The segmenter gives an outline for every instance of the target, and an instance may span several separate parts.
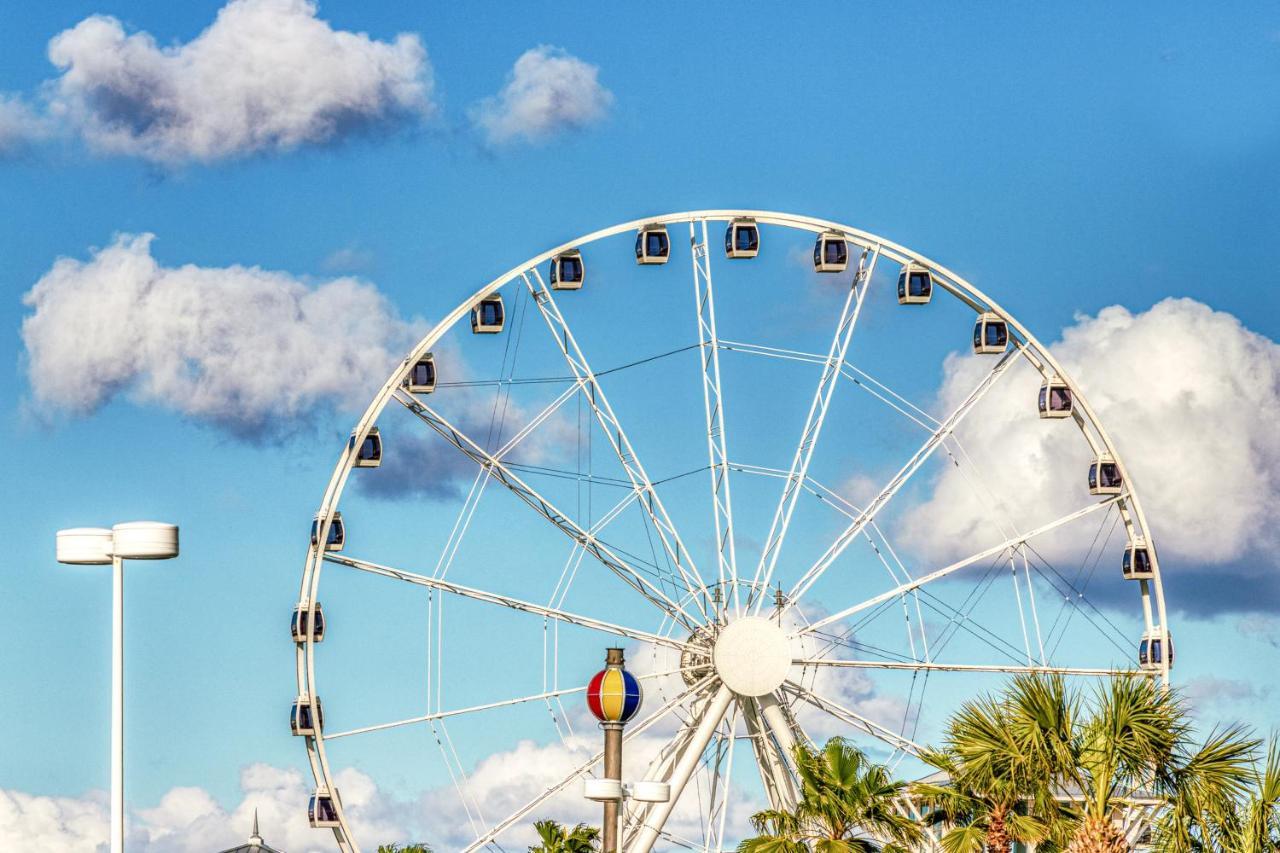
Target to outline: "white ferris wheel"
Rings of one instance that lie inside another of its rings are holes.
[[[1125,463],[1075,381],[1015,317],[951,269],[862,229],[805,216],[754,210],[705,210],[645,218],[597,231],[538,254],[472,293],[422,338],[384,382],[345,442],[315,518],[292,625],[297,685],[291,729],[304,740],[317,788],[309,806],[312,826],[332,829],[342,850],[371,849],[344,808],[339,776],[349,766],[452,821],[463,849],[523,849],[519,835],[534,819],[580,813],[583,780],[599,773],[600,756],[580,696],[608,646],[623,646],[646,699],[627,731],[627,778],[669,782],[671,802],[626,805],[622,849],[732,850],[752,809],[795,803],[792,746],[838,733],[902,771],[957,703],[1015,673],[1056,672],[1084,682],[1119,671],[1142,671],[1167,683],[1173,655],[1155,543]],[[1054,484],[1055,508],[1040,517],[998,477],[1003,461],[969,451],[965,438],[994,423],[1042,437],[1076,463]],[[979,520],[940,544],[927,534],[942,502],[961,494]],[[933,404],[940,367],[967,387]]]

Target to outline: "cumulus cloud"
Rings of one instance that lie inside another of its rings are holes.
[[[1191,678],[1182,687],[1182,693],[1196,712],[1227,711],[1238,712],[1240,704],[1261,700],[1269,696],[1271,689],[1266,686],[1258,686],[1250,682],[1208,675]]]
[[[48,135],[48,123],[35,110],[22,99],[16,96],[0,93],[0,156],[12,154],[22,150],[30,143]]]
[[[517,60],[504,87],[499,94],[475,105],[471,112],[472,119],[490,144],[500,145],[516,142],[541,142],[565,131],[581,129],[601,121],[605,116],[613,100],[613,94],[598,81],[598,67],[585,62],[559,48],[543,45],[527,51]]]
[[[374,285],[351,278],[338,278],[313,285],[285,273],[253,267],[164,267],[151,255],[152,234],[118,236],[110,246],[93,251],[89,261],[60,258],[23,298],[32,311],[22,323],[28,375],[37,410],[88,414],[122,394],[140,403],[163,406],[246,439],[277,438],[329,408],[352,409],[363,404],[421,329],[400,317]]]
[[[276,848],[301,853],[316,853],[332,850],[332,835],[309,827],[305,807],[313,785],[298,771],[258,763],[245,768],[240,775],[242,800],[228,812],[201,787],[177,787],[168,791],[154,808],[137,810],[127,818],[127,849],[141,853],[201,853],[245,842],[256,810],[264,840]],[[109,830],[109,802],[104,792],[95,792],[80,798],[36,796],[17,791],[0,790],[0,850],[38,850],[42,853],[97,853],[106,849]],[[358,771],[344,769],[336,780],[346,813],[358,837],[388,841],[407,840],[408,808],[379,790],[369,777]]]
[[[94,14],[49,41],[48,56],[62,73],[51,85],[51,112],[71,123],[94,148],[107,153],[134,156],[167,165],[190,161],[209,162],[254,152],[290,150],[304,144],[328,142],[375,126],[394,126],[432,113],[433,78],[426,52],[417,34],[400,34],[391,42],[374,40],[366,34],[336,30],[317,16],[317,6],[307,0],[233,0],[220,10],[213,24],[188,43],[165,47],[146,31],[128,34],[119,19]]]
[[[1170,604],[1189,609],[1253,609],[1265,605],[1252,581],[1274,576],[1280,504],[1280,443],[1275,440],[1274,425],[1280,418],[1280,345],[1246,328],[1238,318],[1190,299],[1168,299],[1139,314],[1117,305],[1102,310],[1096,317],[1080,316],[1051,349],[1080,385],[1118,446],[1135,481],[1158,542],[1166,575],[1179,591]],[[972,457],[994,463],[982,473],[993,495],[978,497],[956,466],[947,466],[934,482],[931,498],[902,525],[904,537],[920,555],[940,561],[1000,540],[988,523],[993,513],[988,500],[1019,529],[1026,529],[1081,507],[1088,500],[1083,483],[1089,455],[1075,429],[1033,423],[1039,376],[1029,369],[1004,377],[957,433]],[[937,409],[952,410],[991,366],[986,360],[954,355],[948,359]]]

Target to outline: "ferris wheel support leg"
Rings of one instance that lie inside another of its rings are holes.
[[[638,831],[635,842],[627,853],[650,853],[675,805],[700,762],[704,751],[728,710],[735,694],[727,687],[721,684],[708,705],[700,722],[674,767],[670,779],[670,797],[667,802],[658,804],[650,813]]]
[[[785,759],[785,752],[780,742],[770,737],[770,730],[761,718],[761,712],[757,700],[745,700],[744,705],[744,717],[768,800],[772,808],[778,810],[791,810],[796,805],[797,797],[793,778]]]

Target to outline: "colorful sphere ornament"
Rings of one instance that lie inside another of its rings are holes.
[[[642,692],[640,684],[633,675],[620,667],[609,666],[595,675],[590,681],[587,691],[587,700],[590,711],[600,722],[608,724],[624,724],[631,720],[639,710],[642,700]]]

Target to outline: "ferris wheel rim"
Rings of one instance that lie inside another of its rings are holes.
[[[376,394],[352,430],[355,448],[374,427],[414,364],[424,356],[482,300],[561,254],[578,251],[591,244],[649,226],[751,220],[759,224],[821,234],[830,232],[841,235],[848,242],[902,265],[917,264],[930,270],[936,284],[979,314],[990,312],[1002,319],[1021,341],[1008,355],[1022,354],[1045,379],[1052,377],[1063,382],[1072,394],[1072,404],[1083,416],[1076,424],[1096,457],[1108,454],[1116,464],[1124,484],[1123,493],[1110,501],[1132,510],[1136,528],[1150,550],[1151,576],[1141,580],[1145,628],[1168,633],[1169,627],[1155,538],[1146,518],[1137,489],[1119,451],[1081,389],[1052,354],[1010,311],[951,269],[922,254],[873,233],[830,220],[778,211],[742,209],[708,209],[669,213],[638,218],[593,231],[538,254],[493,279],[473,293],[435,324],[409,351]],[[349,447],[339,456],[318,510],[316,540],[308,550],[298,601],[300,607],[316,607],[321,568],[328,559],[325,544],[328,530],[355,464],[355,452]],[[318,695],[313,637],[309,633],[304,642],[297,643],[295,659],[297,694],[301,697]],[[318,790],[336,792],[326,750],[323,730],[306,738],[308,757]],[[339,802],[337,835],[343,849],[358,851],[343,808]],[[1166,685],[1170,682],[1170,666],[1166,657],[1159,674]]]

